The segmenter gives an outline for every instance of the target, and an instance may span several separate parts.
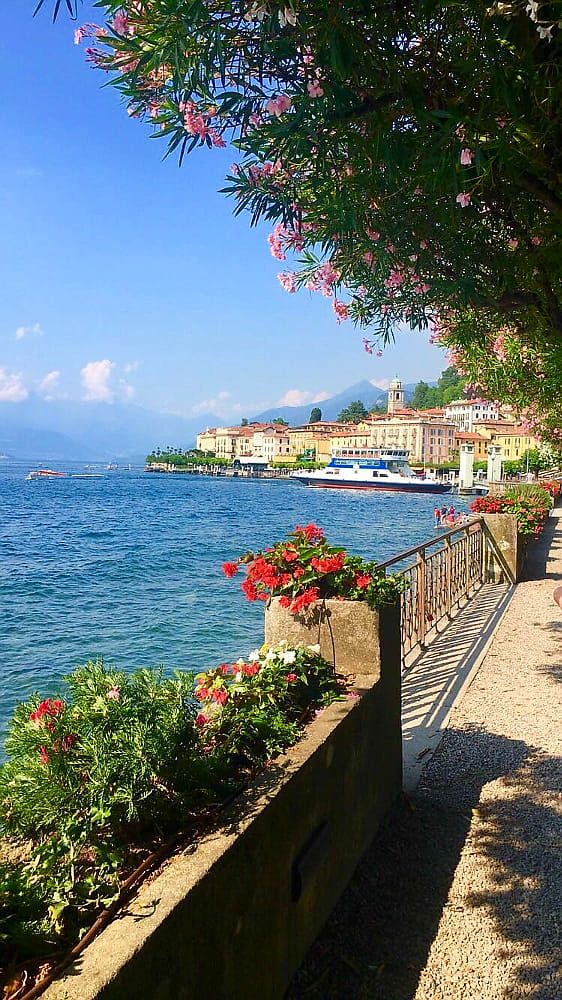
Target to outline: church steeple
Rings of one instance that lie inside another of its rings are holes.
[[[388,391],[388,404],[387,409],[389,415],[404,407],[405,395],[401,380],[397,375],[391,382]]]

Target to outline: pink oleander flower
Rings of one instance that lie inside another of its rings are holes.
[[[513,250],[517,249],[518,245],[518,239],[514,238],[512,238],[508,240],[508,245],[511,250]]]
[[[537,236],[533,236],[531,239],[531,243],[535,246],[539,246],[542,242],[541,238]]]
[[[307,87],[308,94],[311,98],[315,98],[323,96],[324,92],[318,80],[315,80],[308,82]]]
[[[470,204],[471,200],[471,196],[469,192],[461,192],[456,196],[456,201],[462,208],[466,207]]]
[[[122,11],[118,11],[115,15],[111,24],[113,31],[117,34],[124,36],[131,33],[127,14]]]
[[[297,676],[296,674],[291,672],[286,675],[286,680],[288,683],[292,683],[296,681],[297,680]]]
[[[284,113],[290,108],[292,103],[291,98],[282,94],[268,101],[265,107],[267,112],[272,115],[278,117]]]
[[[336,315],[338,324],[345,320],[349,319],[349,307],[345,304],[335,298],[334,299],[332,305],[333,310]]]
[[[428,249],[429,245],[428,241],[424,240],[421,240],[419,246],[420,244],[420,249],[424,250]]]
[[[282,272],[277,275],[278,279],[284,290],[291,294],[296,291],[295,274],[290,272]]]
[[[462,148],[460,155],[460,161],[461,165],[470,166],[474,155],[472,151],[468,148]]]
[[[423,190],[421,186],[418,185],[414,190],[414,195],[419,196],[422,194],[423,194]]]
[[[111,700],[120,700],[120,689],[118,686],[114,686],[107,690],[107,698]]]

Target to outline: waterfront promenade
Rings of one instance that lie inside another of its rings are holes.
[[[325,1000],[345,997],[363,1000],[554,1000],[562,995],[561,913],[562,893],[560,858],[562,735],[562,612],[553,600],[553,592],[562,579],[562,511],[555,512],[548,521],[543,538],[529,552],[523,580],[510,594],[500,587],[495,596],[485,587],[420,659],[404,686],[405,772],[410,790],[364,857],[352,881],[288,991],[288,1000]],[[418,703],[424,669],[439,711],[430,712]],[[474,631],[483,636],[478,656],[468,661],[462,639]],[[456,651],[461,680],[455,683],[451,654],[444,654],[448,635]]]

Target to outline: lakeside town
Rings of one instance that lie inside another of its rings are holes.
[[[407,451],[412,469],[450,467],[457,463],[461,446],[472,445],[475,467],[487,461],[489,445],[499,448],[504,471],[510,474],[530,455],[540,448],[541,442],[515,415],[512,408],[482,398],[453,400],[442,406],[419,409],[406,404],[404,385],[398,376],[390,384],[386,412],[372,411],[360,417],[362,403],[351,404],[335,421],[321,420],[321,410],[316,406],[311,413],[311,421],[299,426],[291,426],[281,418],[268,422],[246,421],[238,425],[208,427],[197,433],[196,450],[155,452],[147,457],[147,469],[151,471],[180,471],[215,460],[218,465],[229,465],[252,472],[267,468],[280,470],[303,466],[328,464],[333,450],[340,448],[399,448]]]

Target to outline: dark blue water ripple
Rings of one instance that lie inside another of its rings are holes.
[[[98,655],[122,668],[163,663],[167,668],[200,669],[243,654],[262,640],[263,607],[246,603],[236,582],[224,579],[220,564],[250,548],[266,546],[299,523],[316,522],[324,528],[331,540],[367,557],[382,560],[433,535],[434,497],[310,490],[289,481],[226,480],[203,477],[146,475],[141,472],[110,473],[99,479],[66,479],[38,482],[25,482],[25,470],[2,463],[0,467],[0,670],[1,683],[0,731],[18,701],[36,690],[51,693],[62,676],[76,665]]]

